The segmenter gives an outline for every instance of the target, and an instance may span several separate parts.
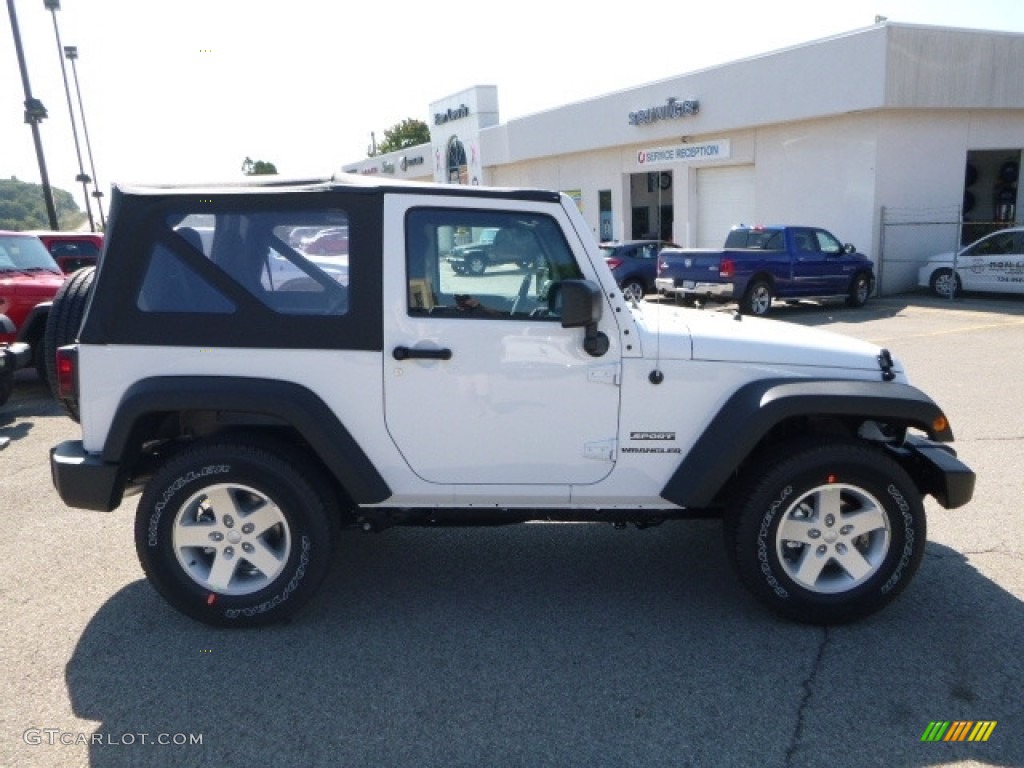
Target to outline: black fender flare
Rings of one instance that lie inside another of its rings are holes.
[[[44,301],[34,306],[30,311],[22,324],[17,331],[16,341],[29,343],[41,341],[49,313],[53,303],[52,301]]]
[[[878,381],[842,381],[823,379],[776,380],[753,381],[735,392],[713,418],[661,491],[661,498],[686,508],[705,508],[711,506],[734,472],[772,428],[790,418],[801,416],[859,417],[918,428],[926,432],[933,441],[952,442],[953,433],[941,409],[923,392],[908,384]]]
[[[216,411],[234,416],[227,424],[261,423],[294,428],[313,449],[356,504],[379,503],[391,496],[391,490],[376,468],[343,424],[319,396],[300,384],[285,381],[237,377],[168,376],[143,379],[133,384],[124,394],[119,404],[102,451],[103,462],[117,464],[134,451],[136,425],[149,415],[163,412]],[[238,419],[239,415],[255,420]]]

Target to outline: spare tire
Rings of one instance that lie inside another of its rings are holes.
[[[48,317],[43,337],[43,350],[46,362],[47,376],[53,394],[67,415],[75,421],[79,421],[79,412],[77,398],[71,397],[62,397],[59,391],[56,363],[56,353],[60,347],[74,343],[77,339],[94,279],[95,267],[89,266],[76,271],[64,283],[54,298]]]

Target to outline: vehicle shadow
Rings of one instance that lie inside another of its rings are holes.
[[[830,325],[838,322],[853,325],[894,317],[911,308],[925,308],[940,311],[972,312],[1016,316],[1024,316],[1024,300],[1017,296],[998,296],[975,294],[963,294],[952,299],[936,297],[921,291],[891,296],[873,298],[862,308],[850,308],[840,303],[799,302],[792,305],[776,301],[768,315],[770,319],[782,320],[808,326]]]
[[[51,395],[48,385],[37,376],[34,371],[19,371],[15,376],[15,387],[10,399],[0,409],[0,438],[6,438],[12,443],[24,439],[33,428],[36,418],[63,415],[59,405]]]
[[[939,310],[953,310],[961,312],[996,313],[1013,316],[1024,316],[1024,296],[964,293],[952,299],[935,296],[923,291],[880,297],[873,297],[861,308],[851,308],[839,301],[822,302],[808,301],[797,301],[790,303],[776,299],[766,317],[773,320],[792,322],[807,326],[823,326],[841,322],[853,325],[896,316],[912,307],[921,307]],[[734,303],[721,304],[708,302],[701,307],[702,311],[735,313],[738,309]],[[663,297],[647,296],[647,301],[671,306],[674,302]]]
[[[393,530],[380,535],[345,533],[335,566],[317,599],[288,626],[246,631],[213,630],[175,614],[144,581],[131,583],[105,603],[86,627],[65,670],[74,714],[97,722],[108,740],[124,734],[200,734],[203,744],[156,746],[94,744],[89,757],[94,768],[135,765],[490,766],[922,766],[977,759],[987,765],[1018,766],[1024,759],[1024,710],[1021,699],[1024,604],[979,573],[963,555],[933,542],[909,592],[883,613],[851,626],[823,629],[784,622],[765,612],[740,589],[727,566],[716,521],[700,521],[635,532],[606,527],[550,524],[474,530]],[[995,720],[999,723],[986,743],[923,743],[920,738],[932,720]]]

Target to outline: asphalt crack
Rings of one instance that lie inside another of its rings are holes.
[[[808,674],[802,683],[803,693],[798,707],[795,725],[786,749],[784,767],[789,768],[794,765],[794,759],[799,749],[804,734],[805,722],[805,714],[809,708],[811,699],[814,693],[817,678],[822,668],[825,654],[830,638],[829,627],[823,627],[821,640],[818,647],[816,656]]]

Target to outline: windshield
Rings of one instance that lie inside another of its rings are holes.
[[[16,235],[0,235],[0,271],[45,271],[61,274],[60,270],[41,240],[34,236]]]

